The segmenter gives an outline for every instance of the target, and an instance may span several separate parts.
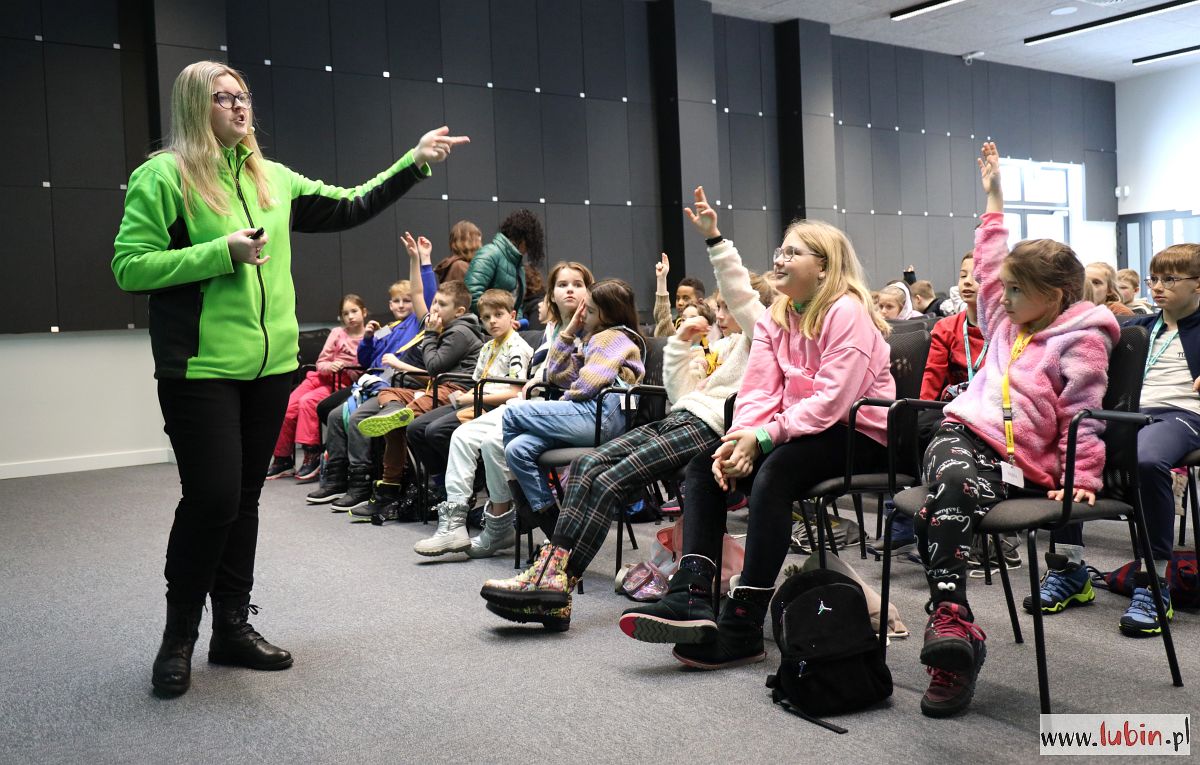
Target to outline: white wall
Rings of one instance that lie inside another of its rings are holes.
[[[5,415],[0,442],[0,479],[164,462],[172,456],[158,405],[149,337],[147,330],[112,331],[0,336],[0,401],[4,402]]]
[[[1116,82],[1117,172],[1119,185],[1130,187],[1130,195],[1119,200],[1119,215],[1174,210],[1200,210],[1200,185],[1197,181],[1197,157],[1200,150],[1200,64]]]

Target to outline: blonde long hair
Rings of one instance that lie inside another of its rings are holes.
[[[150,155],[168,152],[174,153],[181,178],[181,188],[186,214],[192,215],[192,192],[216,213],[223,215],[230,213],[228,196],[222,192],[218,180],[218,171],[222,147],[212,130],[210,114],[216,80],[223,75],[230,75],[237,81],[242,91],[248,90],[240,72],[220,62],[200,61],[185,67],[174,81],[171,99],[171,129],[162,149]],[[264,162],[254,135],[250,133],[240,141],[252,152],[243,169],[256,186],[259,208],[268,209],[274,204]]]
[[[825,222],[813,220],[794,220],[788,228],[784,238],[796,234],[807,248],[823,260],[825,276],[803,314],[799,314],[800,328],[803,335],[810,340],[818,338],[826,315],[834,302],[844,294],[850,294],[859,300],[875,325],[885,337],[890,333],[890,326],[879,314],[875,307],[859,261],[849,240],[841,230]],[[789,313],[795,313],[791,298],[783,294],[771,305],[770,317],[785,330],[790,329]]]

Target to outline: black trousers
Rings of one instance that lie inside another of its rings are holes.
[[[827,479],[842,476],[846,466],[846,447],[850,432],[846,425],[837,424],[820,433],[801,437],[783,444],[757,460],[750,476],[737,479],[736,487],[749,495],[749,521],[745,547],[746,551],[741,583],[746,586],[773,588],[790,546],[793,502],[801,498],[810,488]],[[726,526],[726,496],[712,476],[712,453],[701,453],[691,460],[686,469],[686,491],[684,495],[684,552],[701,554],[714,560],[720,550]],[[855,432],[855,473],[886,472],[886,448],[862,433]]]
[[[408,427],[408,444],[414,455],[425,467],[429,475],[446,473],[450,443],[454,431],[461,424],[456,415],[456,408],[452,405],[446,405],[434,409],[417,417]]]
[[[292,377],[290,373],[248,381],[220,380],[159,380],[158,393],[166,431],[175,453],[182,490],[168,544],[166,558],[167,600],[174,603],[201,604],[209,592],[217,599],[249,595],[252,588],[258,528],[258,500],[286,408]]]
[[[352,386],[347,386],[338,390],[318,403],[317,410],[318,422],[322,425],[328,422],[329,414],[336,408],[340,408],[349,398],[352,390]]]

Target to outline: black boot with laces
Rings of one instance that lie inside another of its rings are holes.
[[[248,614],[258,614],[258,607],[249,603],[249,595],[221,600],[213,598],[213,634],[210,642],[209,661],[216,664],[239,666],[261,670],[281,670],[292,666],[293,659],[290,653],[271,644],[248,623]]]

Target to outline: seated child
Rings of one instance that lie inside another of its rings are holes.
[[[1128,268],[1117,270],[1117,285],[1122,303],[1132,310],[1135,315],[1147,315],[1154,314],[1157,309],[1140,294],[1141,288],[1141,279],[1135,270]]]
[[[562,509],[548,546],[542,548],[537,563],[515,578],[485,582],[481,593],[491,611],[514,622],[537,622],[559,631],[569,627],[571,601],[570,592],[604,542],[616,514],[630,492],[672,474],[698,454],[709,454],[719,446],[724,430],[724,403],[737,389],[747,367],[753,327],[773,298],[773,291],[765,279],[746,270],[733,243],[724,239],[708,248],[718,285],[716,321],[725,335],[696,363],[695,352],[706,337],[709,321],[704,315],[687,316],[696,306],[684,308],[685,321],[664,348],[663,375],[673,411],[664,419],[638,428],[608,442],[572,463]],[[716,211],[708,205],[702,187],[695,190],[696,211],[686,210],[695,225],[708,241],[720,237]]]
[[[280,433],[266,477],[271,481],[294,473],[298,479],[307,480],[319,472],[321,451],[320,423],[317,417],[317,405],[334,391],[340,380],[352,382],[358,375],[357,370],[340,375],[342,370],[357,365],[357,349],[363,336],[367,310],[362,298],[354,294],[347,294],[342,298],[340,315],[342,326],[333,329],[329,334],[316,362],[316,370],[307,373],[303,382],[292,391]],[[299,470],[294,469],[295,445],[299,443],[304,453],[304,459]]]
[[[1087,288],[1085,295],[1093,304],[1107,306],[1116,317],[1126,317],[1134,315],[1133,310],[1123,303],[1117,286],[1116,271],[1112,266],[1104,262],[1093,262],[1086,266],[1086,278]]]
[[[656,292],[652,315],[655,322],[654,337],[671,337],[678,326],[681,318],[672,319],[667,282],[667,278],[670,269],[669,258],[666,253],[662,253],[660,262],[655,264],[656,284]],[[703,302],[706,294],[706,288],[701,280],[691,277],[684,277],[676,288],[675,309],[679,315],[689,305]]]
[[[368,517],[377,513],[386,518],[385,507],[399,503],[407,449],[410,445],[415,456],[432,472],[444,472],[449,447],[454,429],[474,417],[474,398],[470,389],[447,385],[449,402],[416,417],[410,426],[403,426],[418,412],[428,408],[431,396],[419,397],[408,407],[402,406],[407,390],[393,396],[387,392],[380,394],[381,401],[395,399],[383,407],[379,413],[360,421],[357,428],[366,435],[387,437],[382,479],[376,486],[371,502],[359,514]],[[512,292],[492,288],[484,292],[478,302],[479,316],[491,339],[480,349],[472,376],[474,380],[501,377],[524,382],[532,350],[515,329],[517,320]],[[482,400],[485,410],[500,406],[520,393],[521,386],[487,382],[482,391]],[[439,399],[444,398],[439,384]]]
[[[465,423],[453,431],[445,471],[446,500],[436,506],[438,525],[435,535],[416,543],[413,551],[426,556],[436,556],[455,551],[465,551],[469,558],[487,558],[515,544],[510,476],[504,455],[502,419],[507,408],[526,404],[523,389],[521,395]],[[567,261],[556,264],[551,270],[548,281],[552,289],[546,305],[546,328],[543,341],[530,360],[530,384],[543,381],[547,356],[563,325],[586,297],[593,282],[591,271],[583,264]],[[473,497],[477,465],[482,460],[489,497],[484,513],[484,530],[473,540],[468,534],[466,520]]]
[[[910,291],[908,285],[901,281],[897,281],[889,284],[879,291],[878,303],[880,312],[885,320],[902,320],[922,318],[923,314],[914,309]]]
[[[986,653],[985,633],[977,626],[967,598],[967,560],[974,531],[993,505],[1009,497],[1037,494],[1062,502],[1068,424],[1078,411],[1100,408],[1107,383],[1108,355],[1120,332],[1112,313],[1083,299],[1084,269],[1068,245],[1046,239],[1023,241],[1008,254],[999,158],[994,142],[984,143],[978,163],[988,205],[975,234],[975,275],[978,282],[978,316],[983,337],[988,341],[987,359],[968,388],[945,408],[946,419],[924,454],[923,479],[929,486],[925,503],[916,516],[916,529],[930,593],[929,615],[920,659],[932,679],[920,703],[924,715],[944,718],[964,710],[970,703]],[[1073,501],[1093,503],[1102,483],[1105,450],[1096,422],[1084,421],[1078,430]]]

